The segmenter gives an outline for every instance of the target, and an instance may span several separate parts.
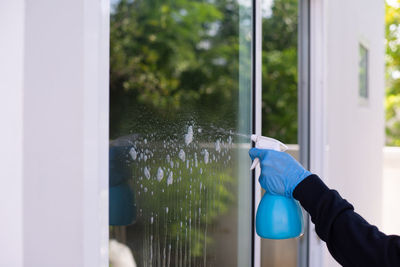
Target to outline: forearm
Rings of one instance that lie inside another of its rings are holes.
[[[337,191],[331,190],[315,175],[311,175],[301,182],[294,190],[293,195],[311,215],[311,219],[316,227],[316,231],[320,238],[326,242],[329,249],[334,258],[340,263],[345,266],[400,266],[400,238],[397,236],[387,236],[379,231],[376,227],[366,222],[362,217],[355,213],[352,205],[342,198],[340,196]]]

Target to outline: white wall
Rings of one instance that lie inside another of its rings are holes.
[[[68,1],[54,0],[19,1],[7,0],[0,3],[0,29],[2,48],[0,52],[0,73],[2,73],[0,97],[0,121],[4,130],[0,131],[0,143],[3,152],[0,158],[2,174],[0,190],[0,209],[2,216],[0,227],[0,266],[107,266],[108,222],[108,78],[109,2],[105,0],[72,0]]]
[[[384,144],[384,110],[383,106],[384,86],[384,1],[376,0],[365,0],[349,1],[328,1],[327,48],[327,139],[329,147],[327,181],[354,204],[358,211],[373,223],[380,224],[382,179],[382,148]],[[358,91],[358,66],[359,54],[359,39],[366,40],[369,45],[370,58],[369,71],[370,99],[366,106],[359,104]]]
[[[18,267],[22,266],[23,243],[22,228],[23,210],[22,199],[22,136],[23,126],[22,121],[23,99],[23,52],[24,30],[24,0],[14,0],[12,1],[0,1],[0,36],[1,40],[0,59],[0,145],[1,149],[0,158],[0,212],[1,216],[0,223],[0,266],[12,266]]]
[[[400,184],[400,147],[385,147],[383,150],[384,160],[383,183],[383,214],[382,229],[385,233],[389,234],[393,234],[400,235],[400,196],[399,192]]]
[[[322,144],[319,148],[325,157],[323,168],[316,168],[321,170],[323,178],[331,188],[337,189],[341,195],[354,205],[356,211],[372,224],[381,225],[382,183],[382,148],[384,144],[384,111],[383,106],[384,84],[384,1],[376,0],[357,0],[351,1],[338,0],[334,1],[324,1],[324,13],[323,43],[324,57],[315,60],[323,60],[324,71],[320,75],[324,92],[323,121],[318,122],[323,126],[325,148]],[[370,97],[367,105],[360,105],[358,94],[358,75],[359,45],[360,40],[369,46],[369,79]],[[324,266],[333,266],[337,265],[326,250]]]
[[[83,202],[83,97],[84,90],[83,69],[83,22],[82,9],[76,7],[78,1],[40,1],[27,1],[26,10],[25,70],[24,103],[24,147],[23,151],[24,161],[24,266],[83,266],[83,230],[82,226]]]

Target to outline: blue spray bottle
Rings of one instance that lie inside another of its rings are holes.
[[[256,231],[259,236],[263,238],[274,239],[285,239],[298,237],[303,234],[303,218],[301,209],[299,204],[295,199],[277,195],[271,195],[266,192],[259,204],[256,216]],[[255,147],[262,149],[270,149],[278,151],[285,151],[289,148],[279,141],[272,138],[256,135],[252,135],[251,140],[255,142]],[[259,163],[259,159],[255,158],[251,167],[253,170]]]

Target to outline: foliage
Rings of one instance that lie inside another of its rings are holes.
[[[128,199],[128,206],[132,204],[135,208],[134,225],[126,227],[126,234],[131,237],[127,243],[132,247],[136,261],[156,265],[167,260],[173,265],[177,265],[183,255],[190,260],[195,260],[206,256],[207,247],[213,246],[214,224],[221,215],[232,209],[232,204],[236,200],[234,191],[237,187],[237,178],[234,157],[248,151],[239,151],[233,147],[232,136],[220,136],[217,143],[214,147],[208,139],[198,137],[203,133],[193,126],[189,126],[193,134],[191,143],[181,141],[179,137],[168,138],[155,134],[142,137],[136,134],[122,137],[112,141],[110,145],[113,151],[110,155],[110,185],[115,186],[125,182],[129,183],[133,197]],[[114,226],[110,229],[112,237],[118,238],[119,226]],[[160,251],[164,251],[163,258],[147,256],[152,254],[160,256]]]
[[[167,118],[175,121],[177,116],[188,110],[207,117],[207,121],[213,122],[219,118],[226,118],[227,124],[235,125],[235,108],[237,104],[238,76],[238,6],[234,0],[218,0],[215,4],[205,1],[173,0],[175,1],[139,0],[133,1],[121,0],[111,17],[110,72],[111,108],[111,129],[110,133],[113,138],[126,134],[126,125],[130,125],[130,120],[141,112],[142,116]]]
[[[386,49],[386,98],[385,102],[386,114],[386,141],[387,145],[391,145],[400,146],[400,7],[400,1],[396,1],[390,5],[386,3],[385,25]]]
[[[111,15],[110,34],[110,139],[130,135],[135,136],[153,136],[155,142],[162,140],[177,140],[176,134],[189,122],[204,131],[199,137],[199,143],[210,144],[215,143],[206,136],[216,137],[214,126],[230,134],[238,126],[239,74],[249,76],[245,81],[250,81],[250,53],[244,65],[239,59],[248,49],[242,45],[245,37],[248,43],[250,36],[239,36],[239,26],[245,17],[250,22],[251,8],[240,7],[237,0],[121,0],[114,7]],[[184,232],[180,225],[183,214],[177,207],[193,212],[209,201],[206,197],[213,196],[213,206],[204,205],[207,222],[201,217],[198,225],[205,228],[222,213],[228,210],[235,199],[236,179],[234,153],[230,153],[225,164],[215,163],[205,166],[200,163],[196,171],[202,168],[205,172],[193,181],[182,179],[177,183],[168,186],[163,179],[163,187],[153,179],[143,178],[144,163],[134,163],[132,167],[136,180],[131,181],[136,193],[138,207],[144,210],[135,226],[145,231],[136,233],[135,238],[151,231],[148,223],[154,214],[159,214],[159,225],[166,225],[166,229],[158,227],[158,236],[164,236],[163,231],[179,236],[195,234]],[[263,18],[262,92],[263,134],[277,138],[287,143],[297,143],[297,0],[274,0],[271,15]],[[167,170],[164,160],[167,154],[180,145],[173,145],[168,151],[158,148],[156,152],[158,158],[145,163],[154,172],[159,168]],[[205,245],[212,242],[208,235],[202,235],[191,240],[193,258],[201,256]],[[194,206],[188,206],[187,193],[192,187],[199,187],[200,181],[207,192],[190,197]],[[180,177],[192,177],[185,166],[175,167],[174,173],[180,173]],[[174,249],[178,249],[179,242],[171,240]],[[169,210],[168,216],[164,216],[166,207],[176,207]],[[157,198],[149,195],[153,190]],[[150,148],[148,144],[141,153]],[[177,155],[170,158],[178,159]]]
[[[202,1],[188,0],[163,1],[153,0],[123,0],[116,6],[111,18],[110,78],[111,98],[110,136],[114,138],[128,133],[132,128],[132,118],[139,114],[144,121],[155,116],[174,121],[178,115],[186,114],[187,109],[201,117],[199,121],[206,120],[211,123],[224,124],[227,129],[235,128],[237,119],[239,63],[239,6],[235,0]],[[288,143],[297,143],[297,0],[278,0],[273,3],[271,16],[263,18],[263,72],[262,76],[263,92],[262,96],[263,106],[263,134],[278,138]]]
[[[297,143],[297,65],[297,10],[298,0],[278,0],[273,3],[271,16],[264,18],[262,28],[263,34],[262,47],[263,51],[262,58],[263,67],[262,76],[262,128],[263,135],[274,137],[286,143]]]

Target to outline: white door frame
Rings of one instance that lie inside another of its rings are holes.
[[[0,157],[0,168],[3,174],[0,179],[0,212],[3,217],[0,223],[0,265],[13,267],[30,266],[108,266],[108,104],[109,84],[108,80],[109,66],[109,0],[81,0],[63,1],[45,0],[39,1],[5,0],[0,2],[0,33],[3,38],[0,54],[0,70],[3,75],[0,81],[0,122],[5,128],[0,133],[0,144],[4,152]]]
[[[310,101],[310,133],[310,138],[309,167],[311,172],[319,175],[322,180],[326,173],[325,169],[326,155],[326,129],[325,125],[326,121],[326,86],[325,82],[326,68],[326,53],[325,49],[326,39],[326,0],[310,0]],[[309,237],[309,267],[319,267],[324,266],[323,256],[325,249],[325,245],[316,234],[314,224],[309,220]]]

